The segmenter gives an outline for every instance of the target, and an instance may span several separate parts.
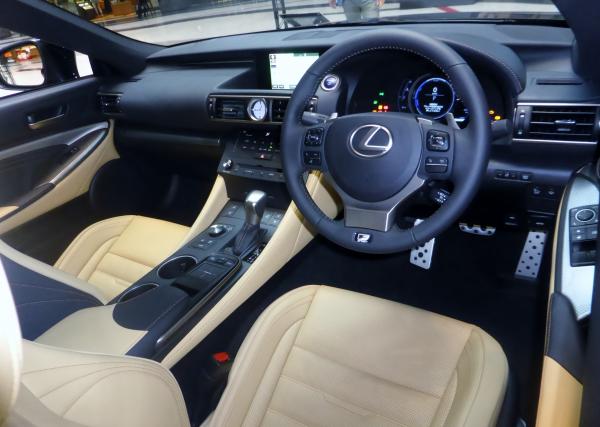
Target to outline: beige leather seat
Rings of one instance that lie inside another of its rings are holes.
[[[56,263],[55,267],[92,284],[109,300],[116,296],[159,264],[180,247],[189,231],[188,227],[156,219],[133,215],[116,217],[93,224],[78,235],[65,251]]]
[[[499,344],[477,327],[407,306],[329,287],[307,286],[288,293],[270,306],[251,329],[236,358],[227,387],[215,412],[204,424],[210,426],[464,426],[481,427],[494,425],[503,399],[507,375],[507,362]],[[0,270],[0,324],[3,329],[0,344],[0,426],[121,426],[189,426],[181,393],[171,373],[157,363],[127,356],[120,357],[70,351],[21,340],[12,298],[4,277]]]

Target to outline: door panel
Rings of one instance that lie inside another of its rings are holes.
[[[95,173],[104,163],[118,157],[113,145],[111,124],[103,119],[96,104],[97,81],[94,77],[31,91],[0,99],[0,127],[2,134],[0,141],[0,234],[13,228],[73,199],[86,192]]]

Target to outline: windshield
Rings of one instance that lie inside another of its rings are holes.
[[[468,20],[509,20],[562,19],[551,0],[521,0],[517,1],[497,0],[271,0],[46,0],[51,3],[81,17],[127,37],[154,44],[167,45],[228,35],[250,33],[268,30],[329,25],[368,24],[382,22]]]

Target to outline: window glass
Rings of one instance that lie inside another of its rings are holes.
[[[38,0],[47,1],[84,19],[128,37],[146,42],[163,45],[172,45],[178,43],[221,36],[291,28],[353,24],[359,23],[367,25],[379,22],[436,21],[444,22],[452,20],[491,20],[500,21],[563,20],[552,0],[328,0]]]

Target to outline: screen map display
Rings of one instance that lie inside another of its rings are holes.
[[[271,89],[276,89],[293,90],[309,67],[318,59],[320,53],[312,52],[303,52],[299,53],[269,53]]]

